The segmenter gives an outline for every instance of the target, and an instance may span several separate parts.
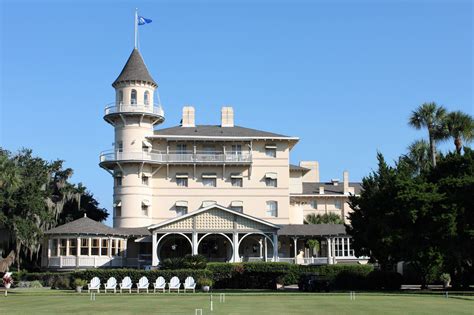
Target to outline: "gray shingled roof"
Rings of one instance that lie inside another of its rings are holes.
[[[81,234],[104,235],[127,235],[102,223],[98,222],[87,217],[84,217],[59,226],[58,226],[45,232],[45,234]]]
[[[341,235],[346,235],[346,229],[344,225],[340,224],[293,224],[291,225],[281,225],[281,227],[278,231],[278,235],[297,236],[295,235],[302,236],[318,236]]]
[[[324,193],[327,194],[343,194],[343,182],[339,182],[337,186],[331,183],[311,183],[305,182],[307,183],[303,183],[303,190],[302,194],[307,195],[314,194],[318,195],[319,193],[319,187],[324,187]],[[360,194],[361,190],[361,183],[357,182],[351,182],[350,181],[349,186],[354,188],[354,192],[356,195]]]
[[[306,172],[310,171],[310,169],[296,165],[292,164],[290,164],[289,167],[290,171],[299,171]]]
[[[132,52],[125,65],[121,72],[117,78],[113,83],[114,88],[117,83],[125,81],[143,81],[148,82],[152,84],[157,85],[151,76],[138,49],[135,48]]]
[[[252,137],[287,138],[291,138],[291,137],[283,135],[259,130],[247,128],[239,126],[229,127],[222,127],[219,125],[198,125],[195,127],[187,127],[177,126],[156,130],[154,131],[154,135],[169,136],[187,136],[210,137]]]

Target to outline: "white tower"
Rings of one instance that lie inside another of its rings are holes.
[[[132,52],[119,76],[112,84],[116,92],[115,102],[105,108],[104,120],[114,126],[115,132],[114,149],[101,153],[99,165],[108,171],[114,178],[114,210],[113,221],[114,227],[141,227],[150,225],[152,221],[152,211],[153,207],[152,200],[152,142],[146,138],[153,135],[154,125],[162,123],[164,119],[164,113],[159,103],[154,103],[154,94],[158,86],[149,73],[139,51],[135,48]]]

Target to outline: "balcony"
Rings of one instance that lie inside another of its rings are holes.
[[[146,115],[156,117],[159,122],[164,121],[164,112],[160,104],[125,104],[118,102],[107,104],[104,111],[104,119],[109,122],[111,122],[110,119],[112,116],[122,114],[129,114]]]
[[[121,152],[113,150],[106,151],[103,151],[100,155],[100,164],[104,165],[109,163],[123,161],[145,161],[158,164],[205,164],[209,165],[218,164],[250,164],[252,161],[252,155],[248,152],[229,152],[225,153],[221,152],[203,152],[189,153],[169,152],[153,151],[131,152]]]

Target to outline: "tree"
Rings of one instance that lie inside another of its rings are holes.
[[[429,103],[425,103],[420,106],[414,111],[412,113],[409,119],[409,125],[417,129],[420,129],[424,127],[427,128],[428,132],[430,149],[430,155],[433,167],[436,167],[436,140],[443,138],[442,133],[442,129],[444,121],[446,114],[446,110],[444,107],[440,106],[433,102]]]
[[[471,116],[460,111],[456,111],[448,114],[445,120],[446,133],[445,136],[453,138],[457,154],[461,154],[461,150],[463,146],[462,141],[466,142],[470,142],[474,137],[474,121]]]
[[[412,165],[416,173],[420,173],[427,170],[431,167],[430,150],[429,144],[425,140],[421,139],[423,140],[418,140],[412,143],[408,148],[408,154],[404,157],[408,163]]]
[[[304,223],[307,224],[344,224],[343,220],[342,219],[338,214],[333,213],[329,213],[327,214],[319,215],[313,214],[308,214],[305,218]]]

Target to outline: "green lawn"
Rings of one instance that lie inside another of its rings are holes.
[[[367,294],[356,294],[356,301],[350,301],[348,293],[326,294],[278,293],[226,293],[226,303],[220,303],[218,293],[213,294],[214,306],[214,312],[210,311],[210,296],[202,293],[190,294],[115,294],[97,294],[94,302],[87,293],[77,294],[65,291],[43,290],[25,290],[23,291],[11,291],[7,297],[0,296],[0,314],[154,314],[195,314],[195,308],[203,309],[203,314],[250,314],[254,315],[265,314],[474,314],[474,297],[453,296],[447,299],[439,295],[394,294],[389,295]]]

